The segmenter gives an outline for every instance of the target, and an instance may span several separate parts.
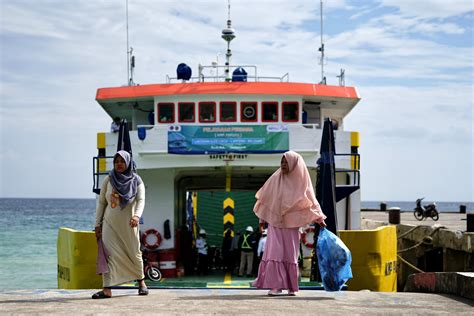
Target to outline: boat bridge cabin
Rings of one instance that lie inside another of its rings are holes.
[[[111,117],[125,118],[131,123],[134,131],[139,125],[158,126],[176,124],[291,124],[298,124],[308,128],[320,128],[325,117],[330,117],[337,123],[339,128],[343,130],[343,119],[357,103],[360,98],[355,88],[313,84],[278,82],[209,82],[198,83],[162,84],[99,89],[96,99]]]
[[[282,153],[288,150],[293,150],[303,155],[315,185],[317,161],[319,154],[324,119],[330,117],[337,127],[335,131],[336,149],[337,153],[351,153],[353,133],[344,130],[344,118],[358,102],[360,98],[356,89],[352,87],[283,82],[191,82],[183,83],[143,85],[98,89],[96,99],[111,118],[119,117],[129,122],[133,156],[138,172],[146,185],[146,207],[143,217],[142,230],[154,228],[163,233],[163,225],[168,220],[172,230],[186,224],[187,217],[186,207],[188,192],[211,191],[244,191],[253,194],[279,166]],[[99,188],[103,178],[113,166],[110,157],[115,154],[117,147],[117,133],[98,133],[98,146],[99,152],[94,179],[95,189]],[[360,195],[358,191],[337,204],[340,229],[359,229]],[[356,176],[349,171],[355,168],[350,157],[342,156],[336,159],[336,167],[347,172],[337,173],[337,183],[348,184]],[[175,237],[172,233],[170,238],[163,241],[159,249],[175,249]],[[216,216],[222,218],[222,213]]]

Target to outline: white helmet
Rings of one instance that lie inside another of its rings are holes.
[[[247,232],[253,232],[254,231],[252,226],[248,226],[246,229]]]
[[[199,234],[201,235],[205,235],[206,233],[207,232],[203,229],[200,229]]]

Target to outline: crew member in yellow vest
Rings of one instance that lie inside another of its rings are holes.
[[[245,270],[247,278],[252,276],[252,271],[254,255],[254,250],[256,245],[256,241],[253,232],[253,227],[249,225],[244,233],[241,237],[239,242],[239,246],[241,254],[240,261],[239,276],[243,276]]]

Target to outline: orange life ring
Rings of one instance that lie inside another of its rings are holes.
[[[313,227],[307,227],[302,234],[301,239],[303,244],[307,247],[311,249],[314,247],[314,238],[315,228]],[[307,240],[307,234],[311,234],[309,233],[313,233],[312,240],[310,241]]]
[[[148,229],[142,236],[142,238],[141,240],[144,247],[150,250],[152,250],[157,248],[160,246],[162,239],[161,235],[156,229],[150,228],[152,229]],[[149,243],[148,240],[148,236],[151,236],[149,235],[153,235],[157,238],[156,239],[154,243]]]

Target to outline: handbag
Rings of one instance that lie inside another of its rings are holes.
[[[109,272],[108,264],[107,260],[108,256],[107,250],[105,248],[103,244],[102,238],[101,237],[97,239],[97,241],[98,251],[96,265],[96,274],[100,275]]]

